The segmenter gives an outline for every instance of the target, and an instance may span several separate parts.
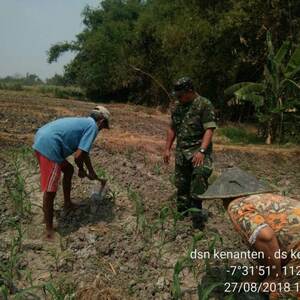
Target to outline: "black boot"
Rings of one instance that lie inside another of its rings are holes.
[[[202,201],[197,199],[192,201],[193,205],[193,207],[201,211],[193,212],[192,213],[192,218],[193,228],[201,230],[203,230],[205,226],[205,221],[207,221],[207,217],[204,213],[202,207]]]
[[[192,221],[193,227],[194,229],[198,229],[202,231],[205,227],[205,223],[203,219],[201,214],[199,213],[193,213],[192,216]]]
[[[190,214],[186,211],[191,208],[191,201],[185,197],[178,197],[177,200],[177,212],[181,214],[182,216],[182,218],[186,217]]]

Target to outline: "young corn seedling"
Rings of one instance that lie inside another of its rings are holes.
[[[105,169],[99,166],[99,167],[96,168],[96,173],[99,178],[104,179],[108,179],[108,175]]]
[[[157,175],[157,176],[161,175],[161,164],[157,162],[154,166],[154,169],[153,170],[155,175]]]
[[[0,262],[0,277],[3,281],[3,287],[4,285],[8,289],[9,293],[15,293],[17,289],[16,290],[15,283],[15,277],[21,275],[19,268],[22,256],[21,254],[22,240],[22,236],[23,238],[21,226],[20,224],[15,224],[18,234],[18,236],[14,236],[11,241],[9,252],[9,256],[6,262]],[[5,294],[6,289],[4,287],[1,292]]]
[[[185,268],[189,268],[193,272],[194,278],[195,276],[195,272],[194,265],[193,261],[191,257],[191,251],[195,249],[197,247],[197,243],[205,237],[204,233],[201,232],[193,236],[192,243],[188,251],[186,256],[178,260],[175,265],[173,275],[173,279],[172,294],[175,300],[176,299],[181,299],[182,295],[180,283],[180,274]],[[201,298],[199,298],[199,300],[204,300]]]
[[[7,300],[8,300],[9,294],[9,290],[7,286],[2,283],[1,285],[0,283],[0,299]]]
[[[37,285],[39,286],[32,286],[28,288],[25,288],[20,290],[14,294],[13,298],[9,298],[7,299],[22,300],[28,300],[26,299],[35,300],[39,300],[41,299],[40,296],[37,295],[32,292],[35,290],[39,290],[44,287],[41,285]]]
[[[53,300],[71,300],[75,299],[75,295],[74,291],[67,291],[67,293],[66,293],[60,288],[55,286],[53,283],[49,282],[50,283],[46,283],[43,288],[44,292],[45,298],[48,299],[47,294],[49,294]]]
[[[171,184],[171,185],[175,186],[176,178],[175,173],[171,173],[171,175],[169,175],[169,181]]]
[[[135,208],[136,220],[136,231],[139,233],[145,233],[146,229],[147,231],[148,224],[147,220],[145,216],[144,210],[144,206],[140,195],[129,187],[127,193],[128,191],[128,197],[133,203]]]
[[[177,234],[177,224],[179,220],[182,220],[185,215],[189,213],[201,213],[201,210],[197,208],[190,208],[182,212],[178,212],[176,208],[171,207],[171,212],[173,219],[172,237],[174,239],[176,238]]]
[[[173,219],[172,234],[172,239],[175,239],[177,235],[177,224],[180,219],[182,219],[183,214],[179,212],[178,213],[177,208],[175,208],[171,207],[171,214]]]
[[[132,147],[128,147],[125,152],[125,154],[124,152],[126,158],[130,161],[133,161],[133,154],[135,153],[135,149]]]
[[[167,218],[169,214],[170,208],[167,206],[162,208],[159,214],[159,218],[158,220],[160,227],[161,232],[165,231],[164,230],[164,225],[166,222]]]
[[[58,272],[59,272],[59,265],[61,257],[60,253],[55,249],[50,249],[48,253],[49,253],[49,255],[53,258],[55,266],[55,271]]]
[[[22,176],[21,171],[21,162],[19,157],[15,156],[13,160],[13,165],[12,165],[14,173],[14,177],[11,181],[7,181],[6,184],[9,194],[13,204],[14,210],[17,215],[21,217],[25,216],[26,214],[29,215],[31,211],[31,204],[28,197],[28,193],[26,192],[25,185],[25,178]]]
[[[202,289],[200,285],[198,287],[198,299],[201,300],[207,300],[211,299],[211,295],[214,290],[218,287],[222,286],[225,284],[222,282],[218,282],[216,283],[212,283],[204,288]]]
[[[207,277],[208,282],[204,282],[202,281],[198,286],[198,298],[202,300],[209,300],[211,296],[212,293],[218,288],[225,285],[221,278],[223,275],[223,273],[221,269],[219,272],[213,269],[210,265],[210,260],[209,258],[205,258],[205,272]],[[220,242],[222,246],[223,244],[223,240],[221,236],[219,234],[215,233],[210,233],[210,235],[213,235],[213,238],[209,241],[208,246],[208,250],[211,255],[214,251],[217,242]]]
[[[120,191],[116,190],[109,189],[108,193],[107,198],[109,198],[112,203],[114,204],[116,200],[120,194]]]
[[[182,298],[182,294],[180,280],[180,274],[186,267],[190,267],[192,262],[191,263],[191,259],[188,257],[183,257],[177,261],[174,267],[173,274],[172,294],[172,295],[175,300],[177,300]]]
[[[157,259],[157,263],[162,256],[163,247],[166,243],[166,235],[164,226],[166,222],[167,218],[169,214],[169,210],[170,210],[168,206],[164,207],[160,210],[158,221],[157,219],[154,225],[155,228],[160,230],[159,234],[160,238],[160,239],[157,246],[158,250]]]

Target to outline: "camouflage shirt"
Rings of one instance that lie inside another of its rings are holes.
[[[190,159],[195,152],[198,151],[201,145],[202,138],[204,134],[206,129],[211,128],[216,128],[214,109],[210,101],[207,99],[198,95],[192,102],[184,104],[178,103],[171,117],[172,118],[171,125],[174,130],[176,134],[177,144],[176,150],[181,152],[182,151],[186,158]],[[208,155],[212,152],[212,144],[210,144],[207,150]]]

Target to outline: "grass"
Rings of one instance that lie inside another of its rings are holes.
[[[31,88],[25,88],[28,90],[32,89],[39,93],[48,95],[53,96],[57,98],[61,98],[68,99],[72,98],[80,100],[86,99],[85,93],[78,87],[74,87],[70,86],[66,87],[60,86],[42,85]]]
[[[250,131],[243,127],[238,127],[234,126],[236,127],[225,127],[218,129],[218,134],[222,135],[229,139],[231,143],[240,144],[262,144],[264,143],[264,139],[260,137],[258,137],[256,133]]]
[[[86,98],[85,92],[80,88],[79,87],[69,86],[64,87],[64,86],[43,85],[30,86],[26,86],[19,83],[0,83],[0,90],[21,91],[25,91],[37,94],[40,94],[51,97],[67,99],[71,99],[85,100]]]
[[[24,90],[24,87],[19,83],[0,83],[0,90],[7,90],[16,91],[20,91]]]

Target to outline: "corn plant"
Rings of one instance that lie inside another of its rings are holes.
[[[22,236],[23,238],[21,226],[20,224],[15,224],[18,234],[18,236],[14,236],[11,241],[10,246],[9,252],[9,256],[6,262],[0,262],[0,277],[3,280],[4,284],[10,293],[12,293],[16,290],[14,282],[15,282],[15,277],[21,275],[20,272],[19,267],[22,257],[21,253],[22,241]],[[2,288],[2,293],[6,294],[5,293],[5,288]]]
[[[176,178],[175,173],[171,173],[169,176],[169,181],[171,184],[171,185],[175,186],[175,184]]]
[[[172,238],[175,239],[177,235],[177,224],[180,219],[182,219],[182,213],[178,212],[177,209],[178,208],[171,207],[171,214],[173,219],[172,234]]]
[[[9,290],[7,286],[3,284],[4,285],[0,285],[0,299],[7,300],[8,300],[9,294]]]
[[[39,286],[34,286],[27,288],[22,289],[15,293],[13,299],[16,300],[27,300],[25,299],[37,300],[41,299],[40,296],[37,295],[32,292],[35,290],[37,290],[42,288],[42,285],[37,285]],[[11,299],[10,297],[9,299]]]
[[[112,203],[115,203],[116,200],[120,194],[120,192],[116,190],[109,189],[108,193],[107,198],[109,198]]]
[[[105,169],[99,166],[96,168],[96,173],[99,178],[108,179],[108,175]]]
[[[173,220],[172,235],[173,239],[175,239],[177,235],[177,224],[179,220],[182,220],[185,215],[189,213],[201,213],[201,210],[197,208],[190,208],[182,212],[178,212],[176,208],[171,207],[171,213]]]
[[[186,267],[190,267],[192,263],[191,259],[188,257],[183,257],[177,261],[174,267],[173,274],[172,294],[172,295],[175,300],[180,299],[181,299],[182,295],[181,287],[180,282],[180,274]]]
[[[128,147],[127,149],[126,147],[125,153],[124,151],[125,156],[129,161],[133,161],[133,154],[135,153],[135,149],[132,147]]]
[[[141,155],[143,155],[143,161],[146,166],[149,162],[149,160],[147,154],[145,152]]]
[[[31,203],[28,196],[29,196],[25,188],[25,178],[22,176],[21,171],[21,161],[19,157],[15,155],[12,160],[12,166],[14,174],[14,176],[11,181],[7,180],[6,182],[6,186],[8,190],[10,198],[12,199],[12,201],[15,213],[19,216],[24,216],[30,214],[31,210]]]
[[[206,277],[207,277],[204,281],[205,275],[202,281],[198,286],[198,296],[199,300],[209,300],[212,293],[218,288],[222,286],[224,286],[224,279],[223,277],[227,275],[226,268],[219,269],[219,268],[215,269],[210,266],[210,259],[206,258],[205,259],[205,269]],[[208,250],[211,255],[214,251],[217,242],[220,242],[222,246],[223,244],[223,240],[222,238],[219,234],[212,232],[208,235],[213,235],[212,239],[209,240],[208,245]]]
[[[51,257],[53,258],[55,266],[55,271],[58,272],[59,270],[59,265],[60,259],[61,257],[59,252],[55,249],[49,249],[49,252],[48,252]]]
[[[53,249],[49,249],[49,254],[53,259],[55,267],[55,271],[58,272],[60,271],[60,264],[65,260],[71,260],[72,258],[72,254],[70,251],[66,250],[67,251],[62,250],[60,251],[54,248]],[[61,249],[62,249],[66,246],[61,243]]]
[[[162,208],[159,214],[159,217],[158,221],[160,226],[160,228],[163,233],[164,228],[164,224],[166,223],[167,218],[169,214],[170,208],[167,206]]]
[[[160,174],[161,176],[161,164],[160,163],[156,163],[154,166],[154,169],[153,170],[155,175],[159,176]]]
[[[146,219],[144,211],[144,207],[140,194],[136,192],[129,187],[127,193],[128,191],[128,197],[133,203],[135,208],[136,220],[136,231],[139,233],[145,233],[146,229],[147,229],[148,225],[147,219]]]
[[[198,287],[198,299],[201,300],[209,300],[212,293],[217,287],[224,286],[224,283],[222,282],[218,282],[216,283],[212,283],[208,286],[207,286],[203,289],[202,290],[200,284]]]
[[[180,258],[176,263],[174,267],[173,273],[173,277],[172,294],[174,299],[181,299],[182,295],[180,284],[180,273],[186,268],[192,269],[194,276],[195,276],[193,260],[191,258],[190,254],[192,250],[196,248],[198,241],[202,240],[205,236],[203,232],[200,233],[193,236],[192,243],[185,257]]]
[[[45,297],[46,298],[48,299],[47,295],[50,295],[52,300],[71,300],[75,299],[75,294],[74,289],[70,289],[67,291],[63,291],[62,288],[58,287],[56,287],[53,283],[49,282],[44,285],[43,289]]]
[[[188,256],[190,256],[190,254],[195,248],[196,250],[197,244],[197,243],[205,237],[205,234],[202,232],[199,233],[193,236],[192,243],[189,251]]]

